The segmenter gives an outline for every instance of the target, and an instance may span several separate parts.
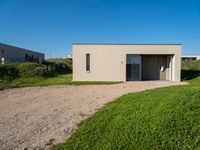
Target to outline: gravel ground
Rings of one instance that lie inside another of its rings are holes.
[[[122,95],[128,93],[142,91],[148,89],[150,89],[180,84],[182,83],[169,82],[165,81],[145,81],[143,82],[129,82],[117,84],[107,85],[94,85],[72,86],[61,86],[39,87],[30,87],[26,88],[12,89],[0,91],[0,149],[8,149],[41,148],[48,149],[47,145],[52,143],[48,141],[53,141],[54,144],[60,142],[62,142],[71,135],[71,134],[76,128],[77,123],[87,118],[93,114],[101,107],[106,103],[113,100]]]

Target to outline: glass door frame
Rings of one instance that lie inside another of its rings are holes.
[[[141,81],[142,79],[142,55],[138,54],[133,54],[129,53],[127,54],[126,55],[126,61],[125,65],[126,65],[125,67],[126,71],[125,70],[126,75],[125,73],[126,81]],[[138,56],[137,57],[139,56],[140,61],[139,66],[140,66],[139,69],[140,69],[139,72],[139,80],[127,80],[127,65],[127,61],[128,55]]]

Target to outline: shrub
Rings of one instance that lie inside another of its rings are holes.
[[[182,80],[190,80],[195,78],[199,76],[200,76],[200,60],[185,60],[187,61],[182,61],[182,65],[181,76]]]
[[[37,76],[43,76],[47,73],[47,69],[46,66],[38,64],[32,63],[21,63],[17,65],[17,69],[18,67],[20,77],[28,77],[26,78]]]
[[[200,76],[200,70],[181,70],[181,79],[184,80],[190,80],[196,78],[196,77]]]
[[[200,60],[189,60],[185,61],[182,61],[182,69],[185,70],[200,70]]]
[[[6,64],[0,65],[0,78],[1,82],[9,81],[13,80],[17,78],[27,78],[36,77],[34,76],[40,77],[44,76],[46,77],[51,75],[62,74],[71,73],[71,68],[66,63],[60,62],[44,62],[43,64],[29,63],[20,63]]]
[[[72,72],[71,67],[66,64],[67,63],[57,62],[53,62],[45,61],[47,62],[43,62],[43,65],[47,66],[47,69],[49,73],[54,74],[62,74],[71,73]]]
[[[66,64],[69,68],[70,69],[72,69],[72,60],[63,58],[50,58],[52,59],[48,59],[47,62],[60,63]]]
[[[15,79],[18,77],[19,77],[19,71],[16,67],[16,64],[3,64],[5,65],[0,65],[0,80],[6,81],[4,80],[9,81]]]

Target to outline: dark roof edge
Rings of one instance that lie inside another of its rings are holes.
[[[72,43],[72,45],[183,45],[181,44],[155,44],[149,43],[151,44],[145,43],[140,43],[142,44],[137,43],[139,44],[135,44],[127,43],[128,44],[124,43]]]
[[[27,51],[36,53],[40,54],[45,55],[44,53],[36,51],[23,48],[12,45],[1,43],[0,42],[1,45],[8,46],[20,49]]]

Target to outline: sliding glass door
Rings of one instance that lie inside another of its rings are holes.
[[[126,80],[129,81],[137,81],[141,80],[141,56],[139,55],[131,54],[127,54],[126,57]]]

